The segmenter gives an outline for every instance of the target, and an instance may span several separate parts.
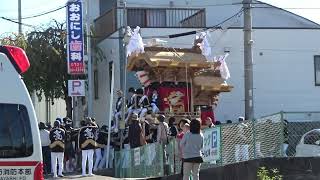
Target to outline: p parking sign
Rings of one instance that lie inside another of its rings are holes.
[[[203,133],[204,139],[202,153],[203,151],[203,158],[205,162],[209,162],[220,159],[220,140],[221,140],[220,136],[221,134],[220,127],[217,127],[213,128],[209,128],[204,130]]]
[[[85,96],[85,80],[68,80],[68,96],[74,97],[75,96]]]

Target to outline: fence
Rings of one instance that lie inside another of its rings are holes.
[[[209,136],[213,129],[206,129],[203,131],[205,144],[208,138],[216,143],[214,149],[208,149],[209,151],[204,150],[204,155],[210,155],[215,158],[208,161],[205,157],[206,162],[201,165],[202,169],[226,165],[243,161],[268,157],[283,157],[301,155],[301,153],[296,151],[302,144],[298,145],[304,134],[314,129],[320,128],[320,112],[281,112],[275,114],[257,119],[254,121],[245,121],[241,123],[224,124],[216,127],[216,132],[219,132],[219,135]],[[166,147],[164,152],[162,146],[156,143],[147,145],[139,148],[134,149],[124,150],[115,154],[116,166],[115,170],[117,177],[133,178],[160,177],[167,175],[180,174],[181,163],[176,141],[172,140]],[[308,149],[304,147],[310,145],[308,152],[302,152],[302,156],[314,156],[314,151],[310,149],[313,145],[320,144],[320,130],[304,137],[305,143],[302,149]]]

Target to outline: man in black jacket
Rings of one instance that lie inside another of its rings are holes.
[[[63,177],[63,173],[62,175],[63,169],[64,152],[65,148],[65,131],[60,127],[60,123],[59,121],[55,121],[54,123],[54,127],[50,132],[50,137],[51,145],[50,143],[51,155],[51,165],[53,172],[53,177],[56,178],[57,178],[57,158],[58,160],[59,171],[58,173],[59,177]]]

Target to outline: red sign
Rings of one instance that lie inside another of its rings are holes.
[[[83,74],[84,70],[84,63],[82,62],[69,62],[69,73],[72,74]]]
[[[191,94],[190,87],[188,91],[187,88],[181,87],[177,88],[173,87],[159,87],[158,92],[160,96],[161,99],[159,100],[161,101],[159,109],[161,110],[159,111],[170,112],[168,111],[175,112],[189,112],[190,110],[190,106]]]

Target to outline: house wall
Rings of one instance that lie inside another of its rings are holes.
[[[41,100],[37,97],[36,97],[34,106],[38,122],[50,122],[53,126],[53,123],[57,117],[59,117],[61,118],[66,116],[66,105],[64,100],[62,99],[56,99],[55,98],[53,106],[50,102],[50,106],[47,112],[45,97],[43,96]],[[50,116],[48,120],[47,118],[47,114],[48,112]]]
[[[253,31],[254,46],[253,53],[254,63],[254,95],[255,117],[273,113],[281,110],[288,111],[315,111],[319,110],[320,101],[319,88],[314,85],[314,65],[313,56],[320,54],[318,44],[320,37],[320,30],[276,29],[257,29]],[[218,106],[215,111],[218,120],[224,121],[228,119],[235,120],[239,116],[244,114],[244,78],[243,55],[243,33],[242,29],[230,29],[226,31],[219,30],[212,32],[209,41],[212,47],[212,52],[217,55],[223,54],[225,49],[231,50],[227,62],[232,77],[227,82],[235,87],[231,93],[221,93]],[[154,36],[171,34],[189,31],[192,29],[175,29],[165,28],[155,31],[151,28],[143,28],[141,31],[142,36]],[[168,46],[179,47],[192,47],[194,35],[170,39],[163,39],[168,41]],[[106,47],[111,45],[109,40],[104,40],[102,44]],[[116,54],[112,58],[117,59]],[[118,46],[112,46],[116,49]]]
[[[102,14],[106,12],[115,6],[117,2],[117,0],[99,0],[100,10],[100,14]]]
[[[109,82],[112,80],[109,76],[109,62],[113,62],[115,71],[113,72],[113,76],[116,78],[114,83],[114,87],[113,91],[115,96],[117,90],[120,86],[120,79],[118,79],[120,73],[119,64],[119,39],[112,39],[112,37],[119,37],[117,32],[110,38],[105,40],[99,43],[98,47],[104,52],[106,59],[99,61],[96,67],[94,68],[98,70],[98,82],[99,92],[98,99],[94,99],[93,104],[93,112],[94,116],[99,124],[107,124],[109,115],[109,109],[111,97],[110,88]],[[116,98],[114,95],[114,100]]]
[[[152,0],[126,0],[127,4],[127,7],[135,7],[139,8],[143,7],[154,8],[206,8],[206,26],[209,27],[214,26],[220,23],[226,19],[234,15],[239,12],[242,8],[241,0],[203,0],[199,1],[193,0]],[[278,27],[289,27],[312,28],[320,28],[317,24],[297,15],[270,5],[266,4],[258,4],[262,2],[257,1],[253,1],[255,7],[265,7],[263,8],[253,8],[252,13],[253,19],[252,19],[254,27]],[[234,27],[243,27],[243,15],[240,18],[233,20],[227,22],[222,25],[228,27],[231,25]]]
[[[305,19],[282,10],[270,8],[253,9],[253,23],[255,27],[265,28],[267,29],[254,29],[253,35],[254,43],[253,49],[254,67],[254,90],[255,118],[282,110],[287,111],[317,111],[320,104],[320,96],[317,95],[319,90],[314,84],[314,68],[313,55],[320,54],[318,46],[320,30],[312,29],[307,28],[319,28],[319,26]],[[227,82],[235,87],[231,93],[223,93],[220,95],[219,104],[215,111],[218,120],[224,121],[228,119],[236,120],[238,116],[244,115],[244,79],[243,56],[243,33],[242,29],[232,28],[228,30],[218,30],[211,32],[210,43],[214,54],[223,54],[225,49],[231,50],[227,62],[231,73],[231,77]],[[115,64],[115,84],[114,93],[120,86],[119,39],[110,39],[106,39],[99,43],[99,47],[103,49],[107,57],[106,62],[100,62],[98,66],[99,74],[99,90],[100,94],[99,99],[94,101],[94,113],[98,120],[105,122],[107,111],[110,103],[110,92],[105,90],[109,88],[109,84],[102,81],[109,81],[108,62],[113,60]],[[233,15],[239,10],[240,6],[211,6],[215,4],[226,4],[239,1],[235,0],[224,1],[226,0],[205,0],[200,2],[192,0],[175,0],[172,7],[206,7],[207,16],[206,18],[207,26],[214,25]],[[194,30],[190,28],[143,28],[141,31],[142,36],[159,36],[172,34]],[[170,4],[170,0],[155,1],[157,0],[127,0],[127,7],[155,7],[168,8]],[[168,41],[168,46],[179,47],[191,47],[193,41],[194,35],[171,39],[162,39]],[[139,85],[131,73],[128,77],[127,87],[132,86],[137,87]],[[238,20],[231,23],[233,27],[242,27],[242,16]],[[118,31],[110,37],[119,37]],[[229,27],[230,23],[224,26]],[[119,21],[123,18],[118,17]]]
[[[109,112],[111,97],[110,89],[111,79],[109,76],[109,62],[113,62],[114,68],[113,77],[115,78],[114,82],[113,95],[113,110],[115,107],[115,101],[117,100],[117,96],[116,91],[121,88],[120,75],[120,69],[119,46],[119,39],[115,38],[119,36],[119,32],[115,32],[115,33],[105,40],[98,44],[98,46],[104,53],[107,58],[102,61],[98,61],[97,67],[94,67],[98,70],[99,94],[99,98],[94,100],[93,106],[94,116],[99,124],[107,124],[110,112]],[[127,72],[127,89],[130,87],[134,87],[136,88],[140,86],[138,82],[135,77],[133,72]]]

